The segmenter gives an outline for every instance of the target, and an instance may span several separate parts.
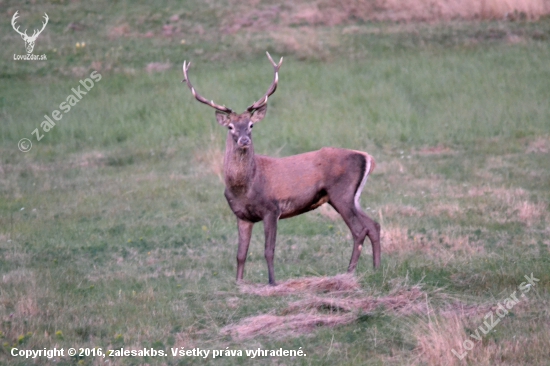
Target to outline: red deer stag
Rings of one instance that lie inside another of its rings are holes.
[[[263,221],[265,236],[265,255],[268,269],[269,285],[276,285],[273,264],[278,220],[295,216],[312,210],[327,202],[340,214],[350,230],[354,241],[354,245],[348,272],[354,272],[361,252],[364,240],[368,236],[372,244],[374,269],[380,266],[380,225],[365,214],[361,209],[359,203],[361,193],[368,176],[375,168],[375,160],[365,152],[328,147],[319,150],[282,158],[274,158],[255,154],[251,134],[253,125],[265,118],[268,99],[276,90],[278,82],[278,72],[283,60],[276,64],[268,53],[266,53],[274,69],[274,79],[266,94],[240,114],[235,113],[229,108],[214,103],[199,95],[189,80],[188,73],[190,63],[184,62],[183,67],[184,80],[195,98],[200,102],[208,105],[216,110],[216,118],[219,124],[228,128],[224,161],[225,196],[231,209],[237,218],[238,231],[237,271],[236,280],[241,282],[254,223]]]

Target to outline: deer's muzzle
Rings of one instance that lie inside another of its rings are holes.
[[[240,136],[237,142],[238,146],[242,148],[246,148],[250,146],[251,143],[251,139],[247,136]]]

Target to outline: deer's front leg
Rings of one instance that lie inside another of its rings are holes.
[[[244,267],[251,238],[252,230],[254,223],[238,219],[238,234],[239,240],[237,256],[237,274],[236,278],[237,282],[242,281],[243,277]]]
[[[268,214],[263,220],[264,224],[265,240],[265,258],[267,262],[269,283],[270,285],[274,286],[276,285],[274,273],[274,266],[273,262],[274,258],[274,253],[276,241],[277,224],[278,220],[278,215],[274,214]]]

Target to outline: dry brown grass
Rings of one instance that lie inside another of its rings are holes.
[[[419,149],[417,153],[421,155],[435,155],[450,154],[454,154],[455,152],[451,149],[450,148],[443,145],[439,145],[435,146],[430,146]]]
[[[528,192],[521,188],[516,187],[510,188],[504,187],[476,186],[465,189],[463,187],[443,186],[438,191],[438,195],[452,201],[447,203],[438,203],[430,208],[430,215],[445,215],[451,218],[456,218],[465,210],[460,208],[464,205],[459,200],[469,199],[473,208],[482,211],[487,220],[500,223],[520,222],[528,226],[531,226],[548,219],[548,207],[546,203],[542,202],[534,202],[530,201]],[[505,162],[501,160],[490,159],[489,165],[494,168],[506,168]],[[394,208],[388,212],[403,214],[398,208]]]
[[[352,323],[362,315],[377,312],[389,313],[400,316],[425,315],[434,311],[430,307],[427,293],[423,291],[419,285],[411,285],[394,281],[392,285],[393,289],[389,294],[381,296],[368,294],[361,290],[357,281],[354,276],[345,274],[332,277],[312,277],[286,281],[275,287],[263,286],[240,285],[241,292],[261,296],[271,296],[304,295],[301,299],[291,302],[283,309],[246,318],[234,324],[230,324],[221,329],[221,335],[230,335],[237,339],[247,339],[259,336],[266,336],[278,338],[298,336],[313,331],[316,327],[323,326],[335,327]],[[446,305],[441,306],[439,313],[444,317],[469,316],[482,313],[491,307],[464,304],[454,299],[449,300],[445,295],[436,295],[437,291],[432,294],[444,299]]]
[[[461,319],[458,315],[447,318],[429,317],[427,322],[420,322],[414,327],[412,332],[417,341],[417,345],[416,349],[417,357],[415,364],[430,365],[454,365],[459,364],[459,359],[453,355],[452,350],[453,349],[461,354],[462,346],[462,342],[468,338]]]
[[[253,284],[241,284],[239,287],[241,293],[251,294],[261,296],[276,296],[287,295],[295,293],[345,292],[358,290],[360,286],[355,276],[348,274],[341,274],[331,277],[306,277],[298,279],[291,279],[280,283],[276,286]]]
[[[386,204],[381,209],[384,215],[388,217],[394,217],[397,215],[407,217],[418,217],[423,216],[423,212],[412,206],[408,205]]]
[[[341,217],[339,213],[331,206],[327,203],[322,205],[321,205],[316,212],[320,214],[322,216],[326,217],[332,221],[336,221],[340,219],[341,219]]]
[[[379,297],[369,296],[358,290],[357,282],[349,275],[340,275],[333,277],[309,278],[297,280],[292,280],[273,288],[282,287],[280,291],[250,291],[250,287],[245,287],[245,292],[262,296],[287,295],[289,288],[301,294],[307,294],[306,298],[291,303],[281,311],[282,315],[270,314],[264,314],[246,318],[235,324],[231,324],[221,329],[221,334],[230,335],[238,339],[246,339],[258,336],[268,336],[277,338],[297,336],[309,332],[320,326],[327,326],[334,327],[352,323],[362,314],[375,311],[379,309],[405,315],[427,311],[424,302],[425,294],[417,285],[410,288],[400,288],[388,295]],[[311,295],[311,292],[330,292],[325,296]]]
[[[162,72],[166,71],[172,68],[172,64],[169,62],[151,62],[153,63],[148,63],[145,68],[145,71],[149,73]]]
[[[269,35],[274,42],[276,52],[280,54],[293,54],[300,59],[306,59],[313,58],[323,60],[329,59],[331,52],[331,48],[335,47],[339,44],[339,40],[331,33],[324,32],[321,30],[312,28],[311,26],[301,26],[296,28],[290,27],[286,27],[270,32]]]
[[[458,202],[447,203],[439,202],[430,208],[430,215],[435,216],[446,216],[450,218],[454,218],[462,213],[464,210]]]
[[[4,274],[0,280],[0,286],[3,290],[0,293],[0,309],[4,310],[4,316],[0,320],[5,325],[10,325],[0,329],[4,334],[5,339],[16,339],[22,334],[26,334],[28,330],[27,324],[33,321],[43,315],[44,309],[40,307],[39,301],[43,296],[43,289],[38,286],[35,273],[24,269],[15,269]]]
[[[129,24],[127,23],[126,23],[112,27],[108,30],[108,37],[111,39],[115,39],[117,38],[130,36],[133,33]]]
[[[510,189],[504,188],[491,189],[490,194],[495,198],[500,209],[492,212],[491,215],[492,219],[498,222],[503,223],[510,221],[518,221],[530,226],[536,223],[546,216],[547,212],[547,205],[541,202],[535,203],[529,201],[527,192],[520,188],[512,188]]]
[[[384,310],[402,314],[409,314],[422,312],[426,311],[424,302],[425,294],[417,285],[410,288],[402,288],[387,296],[377,297],[369,296],[365,297],[362,293],[360,297],[353,296],[341,297],[326,297],[312,296],[307,298],[290,304],[284,311],[284,313],[294,313],[313,310],[321,311],[328,310],[335,312],[354,312],[369,313],[374,311],[379,308]]]
[[[411,332],[417,341],[415,365],[461,365],[465,364],[480,365],[519,365],[528,364],[525,360],[530,360],[534,364],[545,364],[547,360],[544,355],[550,355],[550,339],[547,335],[550,327],[548,324],[537,324],[537,320],[532,320],[532,329],[537,332],[529,335],[517,334],[514,340],[504,340],[497,342],[493,339],[487,338],[480,333],[484,341],[478,343],[465,329],[476,329],[483,324],[483,315],[497,307],[485,305],[476,307],[464,313],[452,311],[446,313],[441,311],[440,316],[435,315],[411,325]],[[473,348],[467,352],[462,346],[465,340],[473,341]],[[514,312],[523,311],[530,306],[522,303],[520,308],[514,308]],[[452,353],[453,349],[459,354],[467,353],[462,361]],[[535,353],[540,359],[535,361],[532,357]],[[498,324],[496,329],[505,326]]]
[[[220,148],[215,135],[211,133],[210,138],[210,142],[207,148],[203,149],[197,150],[194,155],[194,160],[208,172],[213,174],[217,176],[221,182],[224,182],[223,173],[223,169],[224,151]]]
[[[350,313],[339,315],[330,315],[324,314],[313,313],[309,314],[301,314],[280,316],[268,314],[255,316],[247,318],[236,324],[232,324],[225,327],[220,330],[221,335],[230,335],[237,339],[247,339],[259,336],[269,336],[277,338],[285,338],[295,336],[313,331],[317,326],[328,326],[335,327],[351,323],[356,319],[356,315]]]
[[[459,19],[503,19],[514,16],[529,19],[537,19],[541,16],[550,13],[550,6],[546,1],[542,0],[448,0],[444,1],[416,0],[381,0],[376,2],[381,7],[374,19],[381,20],[404,21],[418,20],[427,21]]]
[[[526,201],[524,201],[516,206],[517,211],[517,215],[520,221],[525,223],[527,226],[531,226],[545,216],[547,212],[547,205],[541,202],[537,203],[533,203]]]
[[[354,23],[358,20],[367,21],[445,21],[455,19],[475,20],[480,19],[536,20],[542,16],[550,14],[550,2],[543,0],[426,0],[319,0],[304,3],[282,0],[263,5],[254,0],[244,2],[240,1],[234,3],[234,15],[226,18],[222,25],[222,33],[234,33],[241,30],[262,31],[277,31],[303,25],[312,26],[322,25],[333,26],[341,24]]]
[[[384,253],[403,253],[420,252],[424,255],[434,259],[438,259],[446,261],[457,255],[469,257],[484,252],[484,247],[480,244],[476,242],[471,242],[467,236],[454,232],[450,229],[446,232],[442,233],[432,230],[425,233],[411,233],[405,227],[388,225],[382,229],[382,249]]]
[[[550,152],[550,138],[548,137],[540,137],[530,142],[526,150],[526,153],[535,153],[546,154]]]
[[[23,296],[18,300],[15,308],[17,316],[22,318],[26,318],[38,315],[40,312],[37,303],[36,295],[30,294],[26,294],[28,295]]]

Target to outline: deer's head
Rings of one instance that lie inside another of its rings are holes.
[[[16,32],[20,34],[25,43],[25,47],[28,54],[32,53],[34,48],[35,42],[37,38],[45,28],[47,24],[49,19],[46,12],[44,16],[45,21],[41,30],[37,30],[35,29],[32,36],[27,36],[27,29],[23,32],[19,31],[19,26],[16,27],[16,20],[18,17],[18,10],[13,16],[11,23],[13,28]]]
[[[272,84],[264,95],[252,105],[248,107],[246,111],[240,114],[235,113],[231,109],[224,106],[215,104],[212,100],[210,101],[198,94],[190,82],[188,76],[189,63],[184,62],[183,67],[184,80],[187,84],[195,98],[200,102],[208,105],[216,110],[216,118],[219,124],[228,128],[230,137],[231,136],[235,146],[239,149],[247,149],[251,146],[252,142],[251,132],[254,124],[260,121],[265,117],[267,109],[267,103],[268,99],[276,90],[278,82],[278,73],[283,61],[282,57],[277,65],[267,51],[266,53],[274,69],[274,78]]]
[[[267,109],[267,104],[264,105],[258,109],[251,112],[246,111],[246,112],[240,114],[232,113],[228,114],[223,112],[216,111],[216,118],[219,124],[228,128],[229,133],[233,140],[235,145],[240,149],[245,149],[249,148],[252,142],[252,138],[251,134],[254,123],[261,121],[265,117]]]

